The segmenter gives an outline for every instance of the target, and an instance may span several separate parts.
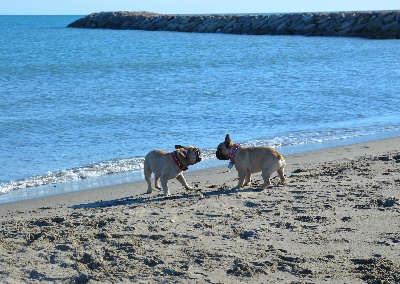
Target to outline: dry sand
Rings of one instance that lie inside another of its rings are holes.
[[[294,155],[286,156],[288,184],[284,187],[276,186],[262,192],[255,190],[261,179],[259,174],[253,177],[254,184],[238,192],[230,191],[237,183],[235,168],[227,173],[227,166],[185,173],[187,180],[199,192],[186,192],[176,181],[170,183],[171,198],[163,198],[160,191],[147,196],[144,182],[77,192],[62,195],[0,205],[0,283],[32,283],[43,282],[66,283],[276,283],[400,283],[400,137]],[[275,176],[272,183],[279,183]]]

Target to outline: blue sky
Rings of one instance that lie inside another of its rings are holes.
[[[86,15],[93,12],[110,11],[144,11],[169,14],[200,14],[223,13],[266,13],[289,12],[315,12],[338,11],[392,10],[400,10],[400,0],[304,0],[300,1],[296,0],[194,0],[0,0],[0,15]]]

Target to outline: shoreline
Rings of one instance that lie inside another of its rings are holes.
[[[68,181],[63,183],[52,183],[45,185],[28,187],[23,189],[14,190],[0,195],[0,205],[14,202],[27,201],[34,199],[75,192],[79,192],[99,188],[111,187],[144,181],[142,170],[137,171],[117,173],[109,175],[100,176],[91,178]],[[390,134],[386,133],[381,133],[367,136],[355,137],[343,140],[335,140],[329,141],[308,143],[303,145],[299,144],[276,147],[284,156],[303,153],[323,150],[331,148],[341,147],[384,139],[388,139],[399,136],[399,131]],[[204,170],[220,166],[216,164],[223,164],[223,161],[215,160],[204,160],[202,163],[191,166],[189,170],[186,174],[195,171]]]
[[[93,13],[70,23],[67,27],[78,28],[87,28],[94,29],[98,28],[130,30],[165,31],[207,33],[242,34],[257,35],[288,35],[321,36],[358,37],[377,39],[400,39],[400,10],[393,11],[366,11],[344,12],[298,13],[263,14],[248,14],[244,15],[232,14],[186,15],[159,14],[150,12],[130,12],[126,11]]]
[[[147,196],[145,182],[141,182],[76,192],[0,205],[0,220],[2,231],[0,239],[0,254],[2,269],[0,280],[5,283],[22,282],[68,282],[87,283],[122,282],[151,283],[167,281],[171,283],[225,282],[282,283],[298,282],[361,283],[371,280],[393,283],[400,281],[400,201],[400,137],[397,137],[285,156],[287,185],[273,187],[261,192],[254,189],[262,182],[259,173],[253,176],[253,185],[236,192],[230,191],[236,184],[237,170],[228,171],[226,166],[185,173],[186,181],[199,192],[187,192],[175,181],[170,183],[171,198],[163,198],[161,189]],[[272,180],[275,185],[277,180],[275,175]]]
[[[36,197],[29,199],[9,202],[0,204],[0,216],[4,214],[4,210],[7,206],[13,209],[14,205],[22,204],[22,207],[29,208],[29,203],[36,204],[42,204],[41,199],[47,199],[46,203],[51,204],[57,203],[57,200],[70,196],[73,203],[81,199],[80,197],[82,194],[84,200],[91,202],[95,202],[96,198],[92,193],[98,191],[100,196],[106,197],[111,199],[116,195],[120,198],[124,198],[124,194],[136,196],[143,195],[147,189],[147,184],[144,180],[112,185],[100,186],[92,188],[57,194],[40,197]],[[293,170],[294,165],[298,165],[302,164],[299,160],[304,156],[313,156],[310,162],[305,162],[304,165],[312,164],[316,159],[320,163],[329,161],[335,158],[338,160],[347,159],[346,155],[350,154],[354,151],[356,156],[364,145],[372,145],[375,154],[379,154],[379,149],[375,149],[385,141],[389,144],[384,147],[390,150],[395,150],[396,146],[400,144],[400,136],[397,137],[387,138],[365,142],[362,142],[341,146],[332,147],[285,155],[284,156],[287,162],[285,170],[285,175],[289,175]],[[185,172],[184,175],[190,185],[194,185],[196,177],[203,181],[205,177],[210,176],[217,179],[218,174],[225,174],[227,179],[233,179],[237,177],[237,172],[234,168],[228,172],[227,166],[217,166],[215,167],[201,169]],[[175,180],[171,180],[168,185],[173,188],[171,194],[176,196],[176,190],[181,190],[185,192]],[[140,188],[144,192],[131,192],[130,188]],[[152,175],[152,183],[154,179],[154,175]],[[347,149],[348,153],[342,151]],[[234,182],[231,187],[235,187]],[[399,146],[398,151],[400,150]]]

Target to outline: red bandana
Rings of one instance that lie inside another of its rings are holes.
[[[238,149],[239,149],[240,145],[241,144],[235,144],[230,156],[230,162],[234,164],[234,160]]]
[[[188,168],[184,166],[183,165],[181,161],[180,161],[176,151],[174,151],[173,153],[172,151],[172,156],[176,164],[180,169],[184,171],[188,170]]]
[[[228,166],[229,169],[231,169],[235,163],[235,158],[238,148],[239,150],[240,144],[234,144],[233,149],[230,156],[230,162]]]

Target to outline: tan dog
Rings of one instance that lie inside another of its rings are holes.
[[[181,171],[187,170],[189,165],[193,165],[201,161],[200,154],[201,156],[200,150],[192,146],[185,147],[179,145],[175,145],[176,152],[167,152],[160,150],[153,150],[146,155],[144,163],[144,171],[145,179],[148,184],[148,188],[147,193],[152,193],[152,188],[150,179],[153,172],[155,175],[155,187],[160,189],[159,180],[161,184],[165,197],[170,195],[168,188],[168,180],[175,178],[188,190],[192,189],[187,183]]]
[[[217,148],[216,155],[219,160],[230,160],[229,168],[232,168],[234,164],[238,172],[239,181],[235,189],[239,189],[243,186],[247,186],[251,179],[251,174],[261,172],[264,182],[261,188],[262,191],[270,185],[270,177],[276,170],[280,178],[280,184],[282,185],[287,184],[284,175],[284,168],[286,165],[285,161],[281,154],[275,149],[268,147],[245,147],[231,141],[229,134],[227,134],[224,142],[220,143]]]

